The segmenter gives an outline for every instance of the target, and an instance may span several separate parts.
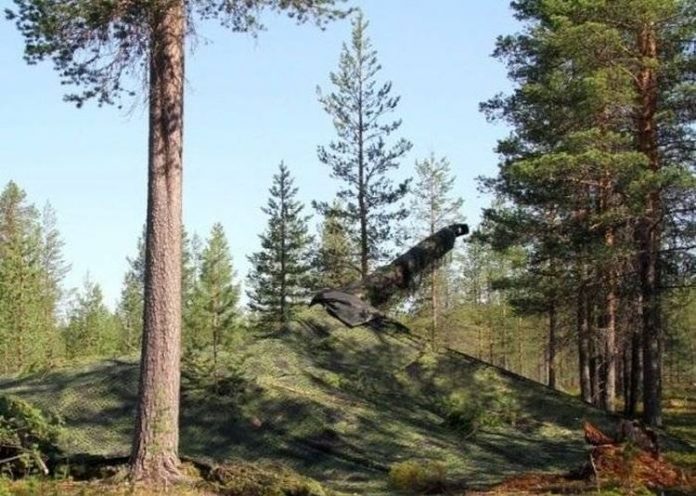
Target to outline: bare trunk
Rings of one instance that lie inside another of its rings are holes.
[[[149,115],[149,162],[145,284],[144,329],[136,425],[130,463],[132,479],[153,483],[165,483],[179,476],[178,439],[179,411],[181,310],[182,162],[184,58],[184,40],[185,20],[183,1],[174,1],[153,16],[151,37]]]
[[[517,373],[524,376],[523,359],[522,344],[522,340],[521,317],[517,317],[516,321],[516,325],[517,351]]]
[[[578,296],[577,307],[577,323],[579,375],[580,381],[581,397],[584,402],[591,403],[592,399],[592,392],[590,368],[589,356],[590,352],[589,345],[589,333],[586,308],[586,298],[585,289],[581,288]]]
[[[614,272],[614,268],[610,266],[609,271],[608,291],[606,298],[606,319],[605,342],[605,392],[603,396],[603,405],[605,409],[612,412],[615,410],[616,396],[617,369],[616,360],[616,322],[617,308],[615,288],[616,288],[616,278]],[[606,236],[606,245],[610,250],[613,246],[614,242],[613,231],[610,229]]]
[[[594,320],[594,302],[588,297],[586,308],[588,328],[589,356],[591,391],[591,403],[597,407],[600,403],[601,392],[603,388],[601,377],[601,362],[599,358],[598,345],[596,333],[596,328]]]
[[[660,301],[659,288],[660,281],[659,266],[659,253],[661,241],[661,201],[659,187],[655,185],[646,198],[646,208],[638,230],[640,249],[638,265],[640,276],[642,298],[643,336],[643,419],[649,425],[658,426],[662,424],[661,402],[662,388],[662,374]],[[658,97],[657,76],[653,63],[657,58],[657,43],[654,24],[646,24],[638,35],[638,47],[641,55],[646,62],[639,72],[636,83],[638,96],[637,136],[639,150],[646,155],[650,170],[657,173],[661,167],[659,158],[657,124],[655,118]]]
[[[555,389],[556,387],[556,340],[557,328],[556,309],[554,304],[552,304],[549,310],[549,324],[548,347],[548,386]]]
[[[436,341],[437,337],[438,321],[438,310],[437,287],[437,270],[434,266],[431,270],[431,309],[432,313],[431,318],[431,346],[434,352],[437,350],[437,345]]]
[[[287,262],[286,256],[287,256],[286,234],[287,212],[286,184],[287,178],[283,175],[283,183],[280,189],[281,199],[280,197],[281,219],[281,235],[280,256],[281,283],[280,294],[280,318],[281,330],[286,331],[288,324],[288,320],[287,280],[287,272],[286,268]]]
[[[630,372],[630,377],[629,394],[627,400],[626,415],[634,417],[637,412],[637,406],[641,396],[642,366],[642,352],[641,333],[636,331],[632,333],[630,355],[631,359]]]

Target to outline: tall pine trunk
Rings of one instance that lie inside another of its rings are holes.
[[[661,402],[662,390],[662,372],[661,341],[662,337],[659,288],[660,282],[659,255],[661,240],[661,202],[659,186],[655,184],[648,194],[643,217],[638,228],[639,248],[640,246],[638,263],[641,288],[643,328],[643,419],[649,425],[658,426],[662,424]],[[647,157],[649,170],[657,174],[660,170],[656,116],[658,98],[657,75],[653,62],[657,59],[657,43],[654,24],[645,24],[638,35],[638,49],[645,63],[638,73],[636,85],[638,94],[637,139],[639,150]]]
[[[151,29],[149,115],[149,160],[144,315],[144,329],[136,426],[130,462],[132,479],[153,483],[164,483],[179,476],[178,446],[180,366],[181,307],[182,173],[184,54],[185,10],[183,0],[167,2],[153,14]]]
[[[591,404],[592,398],[592,391],[590,367],[590,356],[589,333],[586,308],[587,300],[585,289],[582,285],[578,294],[577,308],[577,317],[578,353],[579,372],[581,395],[583,401]]]
[[[555,389],[556,385],[556,353],[557,321],[556,308],[554,303],[552,303],[548,314],[549,321],[548,348],[548,386]]]

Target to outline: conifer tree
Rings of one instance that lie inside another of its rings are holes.
[[[57,358],[60,351],[58,329],[58,314],[60,305],[64,297],[62,283],[71,266],[64,260],[62,249],[64,244],[57,226],[56,213],[50,203],[46,203],[42,211],[41,220],[41,263],[42,267],[41,302],[43,313],[43,321],[41,326],[46,337],[44,342],[46,365],[50,364],[53,359]]]
[[[144,295],[145,265],[145,243],[143,234],[137,240],[137,255],[133,258],[127,257],[128,268],[123,280],[120,299],[115,313],[120,321],[121,335],[119,347],[121,352],[132,353],[140,350],[143,327]]]
[[[260,235],[261,250],[248,257],[252,267],[248,277],[250,308],[260,317],[260,323],[275,330],[286,328],[299,304],[307,303],[309,293],[312,288],[310,256],[309,249],[312,242],[307,225],[309,217],[302,214],[304,207],[296,198],[298,191],[287,167],[281,161],[278,173],[274,175],[267,205],[261,209],[268,217],[268,226],[264,233]]]
[[[0,336],[5,369],[9,371],[29,370],[40,365],[45,353],[46,338],[44,301],[42,295],[47,283],[43,268],[41,228],[37,209],[27,202],[26,194],[15,182],[9,182],[0,195]]]
[[[694,72],[692,42],[696,28],[696,9],[692,2],[676,0],[638,0],[576,2],[558,0],[547,2],[520,1],[512,3],[517,17],[527,25],[519,35],[500,37],[495,54],[507,62],[511,79],[517,84],[512,96],[495,98],[483,105],[489,116],[504,119],[514,128],[511,137],[500,142],[498,149],[504,158],[498,177],[487,184],[506,202],[505,207],[489,211],[485,217],[496,225],[497,240],[528,246],[534,274],[526,280],[544,284],[546,290],[535,293],[554,295],[547,303],[549,318],[574,292],[575,296],[583,398],[588,388],[604,407],[612,409],[616,395],[618,347],[622,342],[618,327],[635,306],[631,300],[619,305],[619,296],[640,302],[642,316],[644,419],[654,425],[660,424],[660,383],[662,327],[660,321],[664,234],[683,241],[672,252],[685,254],[683,233],[689,222],[679,222],[677,212],[684,213],[676,196],[693,198],[693,152],[694,92],[689,90]],[[623,374],[636,384],[636,374],[628,370]],[[632,282],[631,275],[639,273],[639,289]]]
[[[234,31],[255,32],[263,27],[259,18],[263,10],[285,13],[300,23],[312,20],[321,25],[347,14],[335,6],[341,0],[250,0],[246,1],[200,0],[161,0],[142,2],[87,0],[76,2],[33,0],[14,0],[15,7],[4,12],[13,21],[25,40],[24,58],[31,64],[51,59],[62,83],[76,88],[64,98],[81,106],[88,100],[96,100],[100,105],[115,103],[124,92],[135,94],[129,84],[137,88],[137,76],[147,76],[149,114],[147,236],[143,349],[142,353],[138,406],[130,466],[132,479],[162,483],[179,477],[178,438],[182,304],[181,299],[182,211],[184,58],[187,37],[195,34],[195,20],[214,20]]]
[[[192,300],[190,348],[199,351],[208,347],[212,348],[212,376],[217,382],[219,371],[219,353],[225,345],[229,345],[235,331],[239,325],[239,312],[238,308],[240,287],[235,281],[235,274],[227,240],[222,225],[218,222],[212,226],[210,235],[201,254],[200,274],[194,290]]]
[[[326,211],[323,222],[320,227],[320,237],[317,255],[314,265],[317,273],[317,286],[323,288],[340,288],[358,279],[360,275],[356,262],[354,244],[344,223],[338,213],[340,206],[339,202],[334,202],[330,210]]]
[[[331,168],[331,176],[343,184],[337,195],[346,205],[337,212],[359,241],[360,274],[363,278],[368,274],[370,266],[384,258],[387,252],[386,243],[394,239],[398,223],[406,218],[408,213],[401,203],[408,191],[408,181],[395,185],[389,175],[399,167],[399,162],[412,147],[410,142],[402,138],[390,145],[388,141],[401,125],[401,120],[390,121],[388,116],[396,110],[400,98],[391,94],[392,82],[378,84],[377,76],[381,68],[371,42],[366,33],[368,25],[360,12],[354,21],[350,45],[343,45],[337,72],[329,74],[334,91],[328,94],[319,93],[319,100],[326,112],[332,117],[338,140],[318,148],[318,159]],[[328,203],[314,203],[315,207],[324,214],[332,208]]]
[[[427,158],[416,162],[416,183],[412,193],[411,214],[414,225],[414,242],[433,234],[438,230],[450,224],[463,221],[461,211],[463,199],[451,196],[455,178],[452,173],[449,161],[444,157],[437,159],[433,153]],[[451,256],[447,256],[439,267],[434,266],[421,284],[416,296],[416,312],[421,313],[424,307],[429,318],[429,334],[432,348],[436,350],[441,317],[446,304],[447,289]]]
[[[63,332],[66,354],[69,359],[74,359],[80,357],[99,357],[112,356],[118,353],[118,344],[119,334],[118,323],[115,317],[106,306],[104,302],[101,287],[87,276],[80,291],[76,295],[72,307],[69,312],[67,325]]]

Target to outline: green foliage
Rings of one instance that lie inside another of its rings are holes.
[[[257,315],[261,327],[268,326],[270,330],[285,329],[298,306],[307,303],[309,293],[316,284],[312,279],[310,250],[312,239],[307,232],[308,217],[301,214],[305,206],[296,199],[298,190],[288,168],[281,161],[278,173],[274,175],[267,205],[261,209],[268,217],[268,225],[264,233],[260,234],[261,250],[248,257],[252,267],[248,276],[250,307]]]
[[[401,125],[401,120],[388,121],[389,115],[396,110],[400,98],[391,95],[392,85],[390,81],[379,85],[376,78],[381,68],[366,32],[368,25],[360,12],[353,22],[351,44],[344,44],[340,57],[338,71],[329,75],[335,91],[326,95],[319,92],[319,99],[325,111],[332,117],[338,140],[329,143],[328,147],[320,146],[318,152],[319,160],[331,168],[331,176],[343,183],[337,197],[345,204],[338,209],[327,203],[313,203],[324,214],[332,211],[350,227],[353,239],[358,239],[362,276],[366,276],[367,266],[383,259],[387,254],[385,243],[393,240],[395,235],[394,225],[407,217],[408,212],[400,203],[408,192],[408,181],[394,185],[388,174],[399,167],[399,161],[412,148],[412,144],[403,138],[390,145],[386,142]]]
[[[513,426],[519,421],[522,414],[522,410],[517,401],[508,388],[502,383],[496,374],[487,369],[477,373],[476,379],[480,387],[474,390],[455,390],[442,400],[439,407],[448,424],[462,434],[467,436],[472,435],[482,429],[493,429],[508,426]]]
[[[0,466],[0,476],[5,475],[12,477],[23,476],[32,473],[45,473],[45,461],[58,453],[57,443],[61,434],[61,423],[59,419],[45,414],[25,401],[15,396],[0,396],[0,460],[4,461]]]
[[[496,96],[481,106],[489,119],[510,125],[513,132],[497,144],[501,159],[499,174],[482,182],[500,201],[484,213],[485,239],[498,249],[520,247],[528,255],[525,269],[502,282],[512,295],[510,301],[519,312],[549,315],[548,363],[553,364],[557,320],[575,321],[583,371],[588,370],[590,358],[603,368],[593,395],[588,373],[583,374],[583,397],[611,408],[616,382],[616,358],[625,351],[636,328],[642,328],[645,351],[651,362],[642,388],[648,421],[658,422],[660,358],[650,351],[660,349],[663,329],[658,316],[666,300],[664,288],[687,284],[693,267],[694,189],[693,150],[695,111],[693,39],[696,35],[696,9],[690,0],[632,0],[575,2],[555,0],[513,2],[512,7],[524,26],[517,34],[499,37],[494,55],[505,63],[514,86],[511,94]],[[635,318],[637,306],[642,306],[643,322]]]
[[[79,107],[92,98],[101,105],[116,103],[124,92],[132,96],[136,92],[124,85],[133,84],[136,89],[138,77],[146,70],[151,42],[150,36],[153,19],[171,4],[164,2],[131,2],[124,4],[115,1],[85,0],[77,2],[46,2],[42,0],[14,0],[14,8],[4,9],[7,19],[13,21],[25,41],[24,58],[31,65],[47,59],[52,61],[63,85],[72,86],[76,92],[65,95],[65,100],[73,102]],[[320,25],[346,15],[347,11],[335,7],[343,0],[253,0],[231,4],[221,0],[180,0],[190,15],[188,21],[213,19],[232,31],[253,32],[263,28],[259,18],[264,9],[284,13],[301,23],[313,20]]]
[[[101,288],[98,284],[93,282],[87,277],[84,282],[83,288],[76,296],[68,313],[68,322],[62,334],[65,344],[66,355],[69,360],[81,357],[113,356],[119,352],[119,325],[117,319],[105,305]]]
[[[360,279],[356,256],[357,251],[348,229],[338,212],[341,208],[340,203],[334,202],[329,210],[325,212],[323,222],[319,229],[320,237],[317,255],[313,265],[317,275],[317,286],[321,288],[340,288]]]
[[[445,489],[446,481],[446,467],[443,463],[429,460],[409,460],[392,464],[389,469],[389,483],[391,487],[399,491],[411,494],[439,494]]]
[[[184,343],[186,349],[201,349],[207,346],[212,346],[215,352],[222,346],[229,344],[233,333],[239,326],[239,311],[237,307],[239,300],[240,286],[235,281],[235,274],[227,240],[222,225],[216,222],[213,226],[205,247],[200,255],[200,269],[198,277],[193,286],[191,297],[187,310]]]
[[[5,373],[21,371],[25,372],[44,368],[57,359],[60,351],[57,329],[57,310],[62,296],[61,283],[67,269],[62,257],[62,242],[56,227],[55,215],[49,204],[45,209],[42,217],[34,206],[27,201],[26,193],[14,182],[9,182],[0,195],[0,369]]]
[[[204,393],[238,400],[246,392],[246,382],[243,373],[243,359],[235,355],[224,353],[215,357],[210,351],[193,349],[186,352],[182,359],[182,384],[187,391],[203,391]]]
[[[461,210],[464,200],[452,196],[455,178],[452,173],[449,161],[444,157],[437,159],[433,153],[427,158],[416,162],[416,184],[412,191],[411,210],[411,218],[413,225],[410,236],[412,245],[446,226],[464,220]],[[442,337],[443,318],[447,312],[453,308],[455,301],[453,282],[454,274],[452,263],[453,256],[448,255],[425,275],[413,297],[410,311],[415,318],[413,322],[415,330],[429,335],[432,348],[436,349],[438,342]]]
[[[118,347],[122,353],[133,353],[140,349],[143,330],[144,291],[145,275],[145,233],[143,228],[143,234],[138,238],[137,247],[137,254],[135,258],[127,257],[128,268],[123,280],[121,294],[116,310],[116,315],[119,321],[121,330]]]

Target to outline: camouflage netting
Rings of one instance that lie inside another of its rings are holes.
[[[310,305],[320,304],[331,315],[350,327],[366,324],[375,319],[384,317],[377,308],[387,304],[392,298],[415,288],[426,271],[437,265],[454,246],[457,237],[467,234],[469,230],[467,224],[453,224],[438,231],[404,253],[389,264],[379,268],[362,280],[338,289],[334,288],[322,290],[315,295]]]

